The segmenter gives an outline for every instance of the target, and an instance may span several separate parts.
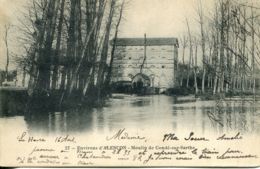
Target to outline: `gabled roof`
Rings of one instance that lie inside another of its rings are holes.
[[[166,46],[171,45],[169,46],[177,45],[178,47],[178,39],[176,38],[146,38],[146,45],[149,46]],[[116,46],[144,46],[145,41],[144,38],[118,38],[116,41]]]

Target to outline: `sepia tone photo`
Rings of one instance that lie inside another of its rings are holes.
[[[52,166],[79,167],[202,167],[255,167],[260,165],[260,40],[260,2],[256,0],[0,0],[0,166],[25,167],[29,166],[40,167]]]

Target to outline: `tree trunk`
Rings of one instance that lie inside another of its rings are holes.
[[[221,7],[220,11],[221,13],[221,17],[220,34],[220,63],[219,61],[220,65],[219,81],[218,88],[218,92],[223,92],[224,83],[224,79],[225,65],[224,66],[225,57],[224,53],[225,49],[225,30],[224,32],[225,28],[225,5],[223,1],[221,1]]]
[[[26,66],[24,66],[23,69],[23,75],[22,82],[22,86],[25,87],[25,83],[26,75]]]
[[[104,79],[104,75],[106,70],[107,54],[108,56],[109,39],[110,33],[112,21],[114,16],[115,0],[112,0],[111,2],[109,16],[108,15],[108,20],[107,22],[105,32],[106,30],[105,37],[103,44],[103,48],[101,52],[101,56],[99,66],[97,78],[97,88],[98,92],[97,97],[98,95],[98,100],[100,99],[102,90],[104,86],[103,87]]]
[[[57,13],[55,13],[55,8],[57,4],[57,0],[54,0],[49,2],[48,13],[47,17],[46,38],[44,44],[44,49],[39,51],[39,75],[37,83],[37,88],[40,90],[48,91],[50,87],[50,74],[52,49],[52,45],[54,36],[52,33],[52,31],[56,25],[55,24],[56,22],[54,18],[56,17]]]
[[[255,100],[256,88],[255,90],[256,86],[255,67],[255,35],[254,26],[255,28],[254,23],[254,15],[253,10],[251,7],[251,12],[252,22],[251,20],[252,28],[251,32],[252,34],[252,60],[251,58],[252,62],[252,78],[253,76],[252,83],[252,91],[254,96],[254,100]]]
[[[52,89],[56,89],[57,85],[58,77],[58,71],[60,60],[60,56],[61,40],[62,30],[63,26],[64,10],[65,4],[65,0],[62,0],[61,5],[59,21],[57,31],[58,32],[57,35],[57,40],[55,54],[53,59],[54,61],[53,63],[54,65],[52,79]]]
[[[5,80],[8,81],[8,72],[10,59],[9,52],[8,38],[8,34],[10,27],[10,25],[5,25],[5,30],[4,39],[6,50],[6,59],[5,74]]]
[[[197,77],[197,51],[198,53],[197,48],[197,44],[195,47],[195,59],[194,74],[194,81],[195,93],[197,96],[198,92]]]
[[[202,67],[203,71],[202,80],[202,93],[205,93],[205,84],[206,68],[206,63],[205,48],[205,40],[204,25],[204,16],[202,6],[201,0],[200,2],[199,8],[198,10],[200,21],[201,38],[201,42],[202,54]]]
[[[114,39],[113,38],[113,43],[111,53],[111,57],[109,66],[107,75],[105,85],[106,87],[110,86],[111,78],[112,76],[113,62],[115,56],[116,44],[118,35],[119,27],[122,17],[123,13],[124,5],[125,2],[123,1],[121,5],[119,17],[116,25]]]
[[[189,85],[189,81],[190,73],[190,68],[192,56],[192,40],[189,24],[188,20],[186,17],[186,22],[188,30],[189,37],[190,49],[190,54],[189,61],[188,65],[189,63],[188,68],[188,74],[186,86],[188,89]]]

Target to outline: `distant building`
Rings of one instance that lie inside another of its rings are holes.
[[[3,86],[7,86],[12,85],[12,86],[16,85],[17,79],[17,70],[9,70],[7,76],[6,75],[6,71],[2,70],[0,70],[0,86],[5,85]]]
[[[155,87],[163,89],[166,88],[171,88],[177,85],[176,76],[177,63],[178,55],[178,42],[177,38],[117,38],[116,48],[113,65],[113,71],[112,82],[119,82],[130,81],[133,83],[141,81],[147,86]],[[141,71],[141,66],[143,63],[143,68]]]

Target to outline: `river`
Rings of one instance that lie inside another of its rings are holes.
[[[101,108],[71,110],[63,112],[24,113],[16,112],[10,116],[5,112],[0,113],[0,122],[5,128],[10,129],[17,127],[33,133],[75,133],[97,132],[102,133],[122,128],[136,128],[141,130],[148,129],[168,129],[176,132],[185,130],[190,131],[196,131],[202,133],[213,132],[220,133],[232,131],[237,132],[260,133],[260,101],[253,102],[251,98],[231,98],[220,101],[204,101],[193,96],[179,97],[174,97],[162,95],[146,96],[125,95],[121,94],[114,94],[112,98],[106,102],[105,106]]]

